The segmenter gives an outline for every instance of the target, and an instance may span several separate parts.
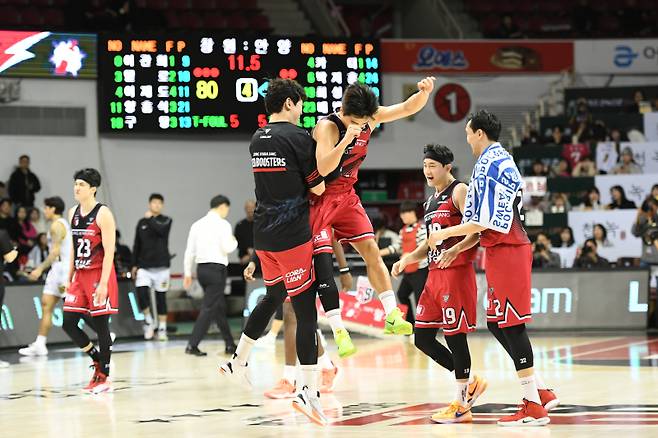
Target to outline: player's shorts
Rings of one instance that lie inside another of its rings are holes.
[[[485,257],[485,272],[488,286],[487,293],[487,322],[497,322],[500,328],[513,326],[528,323],[532,320],[531,305],[531,283],[532,249],[530,244],[525,245],[498,245],[486,248]]]
[[[88,313],[92,316],[98,316],[118,313],[118,286],[114,267],[112,267],[107,287],[108,292],[107,301],[99,306],[95,306],[93,302],[93,296],[101,276],[102,269],[88,269],[76,270],[71,284],[66,294],[63,309],[66,312]]]
[[[372,225],[356,193],[353,188],[350,192],[336,193],[325,193],[321,196],[315,198],[311,201],[310,218],[313,236],[314,253],[332,252],[331,239],[331,231],[333,227],[334,237],[341,243],[347,242],[351,243],[360,241],[370,238],[374,238],[374,233]]]
[[[255,250],[260,261],[263,278],[265,286],[271,286],[283,281],[289,296],[295,296],[305,291],[310,288],[315,280],[315,274],[313,266],[313,246],[311,241],[284,251],[273,252],[271,251]]]
[[[168,292],[170,281],[170,268],[139,268],[136,273],[135,286],[138,287],[148,287],[153,289],[158,292]]]
[[[68,278],[70,266],[68,263],[58,262],[52,265],[46,277],[43,294],[50,295],[61,298],[64,294]]]
[[[470,263],[444,269],[431,269],[417,306],[415,327],[420,329],[425,328],[442,328],[445,335],[474,332],[476,328],[476,317],[477,295],[476,275],[473,267]]]

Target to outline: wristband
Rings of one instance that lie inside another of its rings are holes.
[[[341,274],[345,274],[350,272],[350,268],[348,267],[342,267],[344,268],[339,268],[339,273]]]

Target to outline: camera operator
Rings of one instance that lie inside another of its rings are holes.
[[[580,253],[574,264],[574,268],[586,269],[597,268],[610,268],[610,262],[605,258],[598,255],[597,252],[598,245],[594,239],[591,238],[586,240]]]
[[[542,233],[539,233],[536,238],[533,248],[533,257],[532,268],[561,268],[561,262],[560,255],[554,252],[550,251],[551,247],[551,243],[546,234]]]

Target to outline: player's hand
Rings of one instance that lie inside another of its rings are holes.
[[[185,290],[189,290],[192,284],[192,280],[193,281],[191,276],[185,276],[183,282],[183,287]]]
[[[346,273],[341,273],[339,277],[341,285],[341,290],[345,291],[349,291],[352,290],[353,284],[353,278],[350,272],[344,272]]]
[[[392,266],[391,274],[392,276],[397,278],[401,273],[403,273],[408,264],[407,259],[406,257],[402,257],[401,259],[394,263],[393,268]]]
[[[35,281],[35,282],[39,280],[43,272],[40,268],[36,268],[30,272],[28,276],[28,279],[31,281]]]
[[[441,256],[438,267],[442,269],[448,268],[451,264],[458,256],[460,252],[457,247],[458,246],[453,246],[452,248],[442,251]]]
[[[342,140],[349,144],[354,140],[354,139],[360,135],[362,131],[362,127],[356,124],[350,124],[347,128],[345,135]]]
[[[250,261],[246,267],[243,272],[244,279],[247,281],[252,282],[250,281],[255,281],[254,273],[256,269],[256,264],[252,261]]]
[[[108,295],[107,284],[99,283],[93,296],[93,303],[95,307],[98,307],[104,305],[107,299]]]
[[[437,245],[439,245],[448,237],[446,232],[447,231],[443,229],[431,232],[428,238],[428,245],[430,249],[435,250],[436,250]]]
[[[147,210],[144,216],[147,219],[149,219],[153,217],[153,215],[150,210]]]
[[[421,92],[431,93],[434,87],[435,76],[430,76],[426,77],[417,83],[418,90]]]

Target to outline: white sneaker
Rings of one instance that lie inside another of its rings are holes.
[[[220,366],[219,369],[220,374],[224,376],[231,382],[239,385],[247,389],[251,389],[252,387],[251,383],[248,378],[247,373],[248,365],[240,365],[232,360]]]
[[[157,339],[159,341],[164,342],[168,341],[168,336],[166,330],[158,330],[158,334]]]
[[[117,336],[116,333],[112,332],[110,332],[110,335],[112,344],[114,344],[115,340]]]
[[[45,344],[34,342],[25,347],[18,350],[19,354],[26,356],[44,356],[48,355],[48,350]]]
[[[293,408],[306,416],[314,423],[321,426],[327,426],[328,421],[323,412],[319,398],[319,393],[312,395],[306,385],[298,392],[292,403]]]
[[[256,345],[258,347],[273,349],[275,348],[276,342],[276,336],[275,336],[270,332],[268,332],[268,334],[262,337],[257,340]]]
[[[8,368],[10,365],[10,363],[5,361],[0,360],[0,368]]]
[[[143,328],[144,332],[144,339],[147,340],[152,340],[154,336],[155,332],[155,329],[153,325],[145,324]]]

